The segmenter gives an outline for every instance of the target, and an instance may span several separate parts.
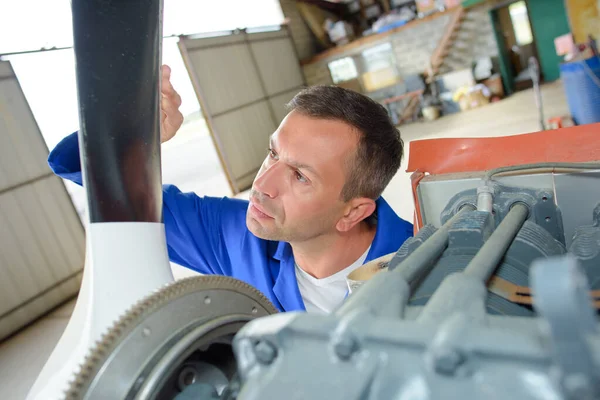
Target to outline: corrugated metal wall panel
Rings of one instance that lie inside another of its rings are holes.
[[[60,239],[59,244],[64,255],[66,255],[68,264],[76,269],[72,271],[79,270],[85,255],[85,235],[79,217],[74,209],[61,180],[53,176],[49,179],[45,179],[36,183],[33,187],[45,216],[53,230],[54,234]]]
[[[284,106],[299,92],[297,88],[269,98],[269,101],[274,114],[277,121],[281,121],[284,119],[288,112]]]
[[[225,35],[217,36],[207,37],[200,35],[193,35],[182,37],[180,40],[185,41],[187,50],[203,49],[210,47],[221,47],[225,45],[238,44],[242,44],[247,40],[243,37],[245,36],[237,35],[223,34]]]
[[[0,62],[0,294],[0,340],[24,326],[76,294],[79,288],[84,261],[85,237],[84,230],[63,183],[51,173],[46,162],[48,151],[9,62]]]
[[[249,188],[266,155],[269,138],[286,114],[283,105],[306,85],[293,44],[287,28],[272,31],[249,33],[234,33],[229,36],[216,38],[201,38],[185,37],[180,39],[180,49],[213,138],[223,167],[235,194]]]
[[[245,39],[255,42],[256,41],[261,41],[265,40],[267,41],[274,40],[280,38],[289,38],[289,34],[286,28],[282,29],[280,28],[275,29],[270,30],[262,31],[251,31],[246,35]]]
[[[256,62],[268,96],[278,94],[293,88],[297,88],[303,85],[303,76],[299,64],[295,58],[295,51],[293,44],[289,38],[281,38],[279,39],[251,42],[251,49],[255,56]]]
[[[189,57],[193,65],[202,65],[202,74],[197,74],[197,81],[202,89],[206,106],[212,115],[219,115],[265,97],[261,87],[258,72],[252,67],[252,55],[246,43],[238,45],[229,45],[225,47],[212,47],[204,49],[197,49],[189,52]],[[215,85],[216,81],[220,84]]]
[[[65,300],[73,297],[79,290],[81,286],[83,271],[80,271],[71,278],[52,287],[43,293],[41,293],[25,305],[17,308],[2,317],[0,324],[0,341],[14,333],[18,329],[27,325],[38,317],[43,315],[58,305],[62,304]]]
[[[29,109],[25,100],[15,79],[3,78],[0,82],[0,121],[0,131],[2,135],[0,150],[0,191],[27,181],[48,175],[49,171],[45,159],[48,154],[41,139],[36,142],[30,142],[27,132],[37,132],[37,127],[30,115]]]
[[[222,144],[228,151],[228,156],[231,162],[230,166],[234,177],[239,181],[249,177],[251,183],[266,155],[269,144],[269,136],[276,129],[268,103],[266,100],[243,108],[235,112],[220,116],[213,119],[215,129],[219,132]],[[238,132],[244,132],[244,135],[239,135]]]

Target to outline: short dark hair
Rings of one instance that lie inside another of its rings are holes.
[[[381,104],[366,96],[353,91],[335,86],[323,86],[319,85],[307,88],[298,93],[287,105],[288,112],[295,110],[306,116],[322,119],[337,120],[346,123],[356,129],[360,135],[360,139],[355,157],[349,160],[348,177],[341,194],[342,200],[347,201],[353,198],[362,197],[377,199],[382,193],[400,167],[403,154],[403,143],[398,130],[391,121],[387,111]]]

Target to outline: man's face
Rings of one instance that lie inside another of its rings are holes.
[[[270,150],[254,181],[246,220],[248,229],[256,236],[264,239],[291,242],[301,242],[326,234],[336,232],[336,223],[345,213],[345,204],[341,199],[341,192],[347,177],[348,163],[355,155],[359,139],[358,135],[351,126],[339,121],[312,118],[292,110],[283,121],[271,138]]]

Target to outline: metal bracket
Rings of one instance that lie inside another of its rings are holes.
[[[504,219],[514,204],[518,202],[526,204],[530,210],[528,220],[536,223],[545,229],[557,240],[564,245],[565,241],[561,210],[555,204],[554,194],[550,191],[541,189],[533,189],[503,185],[493,181],[494,192],[497,193],[494,197],[493,211],[496,226]],[[450,199],[447,206],[441,214],[440,219],[443,224],[460,210],[465,204],[477,204],[477,189],[470,189],[458,193]]]

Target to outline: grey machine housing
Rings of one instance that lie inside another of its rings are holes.
[[[565,238],[561,209],[553,191],[507,185],[491,180],[478,180],[477,187],[459,191],[450,198],[439,218],[439,226],[428,224],[402,246],[387,265],[356,291],[331,315],[288,313],[266,316],[250,322],[239,331],[233,343],[240,380],[238,399],[504,399],[600,399],[600,337],[596,312],[589,290],[600,288],[600,196],[595,197],[595,208],[578,210],[586,214],[587,224],[578,227]],[[517,285],[530,287],[533,299],[532,305],[517,304],[487,286],[494,276]],[[598,185],[598,173],[587,174],[588,185]]]

